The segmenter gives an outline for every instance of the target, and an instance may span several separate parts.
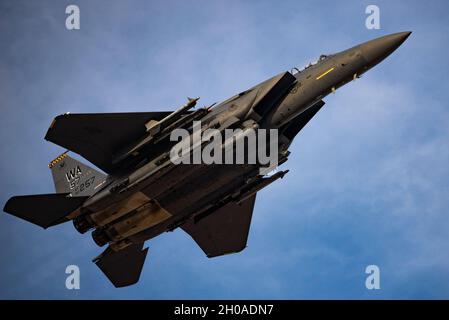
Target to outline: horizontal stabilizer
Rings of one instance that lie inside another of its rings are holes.
[[[138,112],[134,113],[102,113],[80,114],[67,114],[56,116],[46,134],[45,139],[79,154],[92,163],[107,173],[113,172],[115,168],[112,163],[114,152],[128,144],[133,142],[145,134],[146,130],[145,124],[150,120],[154,120],[158,121],[172,113],[170,112]]]
[[[144,243],[139,244],[133,244],[119,251],[114,251],[109,247],[98,257],[93,260],[96,264],[108,278],[112,282],[115,287],[123,287],[135,284],[139,280],[148,250],[148,247],[142,250]]]
[[[246,246],[250,226],[256,195],[255,194],[239,204],[232,202],[216,210],[216,211],[195,223],[194,221],[190,220],[182,226],[182,229],[190,235],[206,254],[209,258],[242,251]]]
[[[61,193],[57,194],[50,194],[32,195],[16,196],[9,199],[5,205],[3,210],[8,213],[22,219],[42,227],[45,228],[68,221],[65,217],[83,204],[83,202],[89,197],[67,197],[68,193]]]

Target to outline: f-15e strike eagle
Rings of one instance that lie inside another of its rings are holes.
[[[174,163],[169,154],[177,143],[169,138],[175,129],[183,129],[193,136],[194,122],[201,121],[200,132],[213,128],[222,134],[228,129],[277,130],[277,165],[284,163],[289,155],[288,149],[292,141],[299,132],[324,105],[323,98],[345,84],[355,79],[387,57],[405,41],[411,32],[401,32],[374,39],[333,55],[322,55],[316,63],[296,72],[283,72],[213,107],[205,107],[191,111],[198,99],[190,99],[184,106],[173,112],[66,114],[57,116],[50,125],[45,139],[82,156],[103,171],[96,170],[71,157],[65,152],[49,164],[57,193],[34,195],[16,196],[9,199],[4,208],[5,212],[45,228],[72,220],[75,227],[81,234],[93,229],[92,236],[97,245],[108,247],[94,261],[116,287],[128,286],[138,281],[147,253],[144,242],[165,232],[180,227],[192,237],[209,258],[240,251],[245,248],[257,192],[284,175],[288,171],[280,171],[271,175],[261,174],[261,163],[217,164],[198,164]]]

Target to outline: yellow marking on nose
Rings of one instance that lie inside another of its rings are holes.
[[[334,67],[331,68],[323,73],[323,74],[320,75],[315,79],[318,80],[323,77],[329,73],[334,70]]]

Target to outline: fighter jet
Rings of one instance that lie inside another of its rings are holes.
[[[198,99],[189,99],[187,103],[174,112],[63,114],[53,120],[44,138],[68,150],[48,164],[53,176],[56,193],[11,197],[5,205],[4,211],[44,228],[48,228],[72,220],[76,230],[83,234],[92,229],[93,240],[99,246],[107,246],[104,252],[93,260],[116,287],[127,286],[138,282],[148,250],[144,245],[145,241],[179,227],[191,236],[209,258],[242,251],[246,245],[257,192],[286,174],[287,170],[268,173],[261,171],[262,163],[207,164],[203,163],[174,163],[171,156],[173,148],[183,141],[191,141],[196,123],[200,122],[200,133],[212,128],[223,134],[227,129],[254,130],[275,130],[277,134],[277,166],[283,164],[289,156],[288,149],[295,137],[325,104],[323,98],[345,84],[358,78],[393,52],[410,36],[411,32],[400,32],[375,39],[334,54],[321,55],[317,61],[302,69],[296,68],[290,72],[283,72],[216,105],[192,110]],[[173,141],[171,135],[177,129],[184,129],[189,136],[181,141]],[[78,154],[101,170],[95,169],[68,155],[69,150]],[[191,147],[184,155],[190,157],[195,149]],[[242,138],[237,134],[229,138],[235,141]],[[202,140],[200,144],[208,144]]]

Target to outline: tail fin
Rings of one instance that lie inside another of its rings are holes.
[[[71,196],[91,196],[95,191],[95,187],[102,183],[106,179],[106,175],[92,168],[69,156],[66,151],[49,163],[49,167],[51,170],[57,194],[58,193],[70,193]]]

